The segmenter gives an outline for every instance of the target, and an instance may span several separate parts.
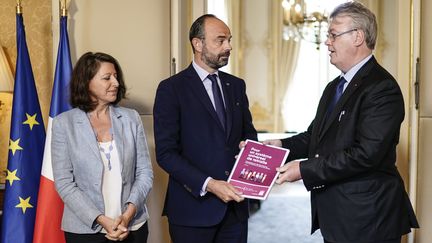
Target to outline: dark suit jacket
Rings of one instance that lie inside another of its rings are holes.
[[[282,146],[291,149],[288,161],[300,158],[309,158],[300,164],[301,175],[306,188],[311,191],[312,223],[312,232],[319,228],[325,239],[334,242],[369,242],[374,240],[393,239],[409,232],[411,227],[418,227],[417,221],[405,190],[404,185],[395,165],[396,159],[396,146],[399,140],[399,130],[404,117],[404,105],[402,93],[395,79],[372,58],[355,74],[331,114],[326,117],[327,108],[334,94],[338,78],[329,83],[322,95],[315,118],[306,132],[284,140]]]
[[[238,146],[240,141],[246,139],[256,140],[256,131],[253,126],[247,98],[245,91],[245,82],[241,79],[220,71],[219,75],[222,85],[226,107],[227,131],[224,131],[202,82],[191,64],[187,69],[161,82],[157,90],[154,107],[154,129],[156,149],[156,157],[159,164],[169,175],[169,180],[163,213],[167,215],[170,223],[188,226],[209,226],[219,224],[225,214],[228,205],[210,193],[200,197],[200,191],[207,177],[211,177],[217,180],[226,180],[235,162],[235,156],[239,151]],[[235,203],[235,209],[240,219],[248,219],[248,200],[239,203]]]

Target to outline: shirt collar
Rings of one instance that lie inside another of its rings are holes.
[[[349,83],[355,75],[367,61],[369,61],[372,56],[372,54],[371,54],[365,58],[357,64],[350,69],[349,71],[344,74],[343,72],[340,76],[340,77],[344,77],[347,82]]]
[[[202,82],[203,81],[204,81],[210,73],[208,72],[197,64],[194,59],[192,62],[193,67],[198,74]],[[218,71],[216,70],[213,74],[217,74],[218,76]]]

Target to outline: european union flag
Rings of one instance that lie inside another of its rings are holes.
[[[4,211],[0,241],[3,243],[31,243],[33,239],[34,224],[35,220],[37,199],[42,161],[44,149],[45,133],[42,117],[26,42],[25,33],[22,14],[16,14],[17,41],[17,58],[12,113],[9,149],[4,204]]]

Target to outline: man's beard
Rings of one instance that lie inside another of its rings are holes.
[[[230,53],[229,51],[219,54],[216,56],[213,55],[208,52],[207,49],[204,48],[203,54],[201,58],[202,61],[208,66],[216,70],[228,64]]]

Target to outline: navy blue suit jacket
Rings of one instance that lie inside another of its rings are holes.
[[[256,131],[253,126],[248,101],[245,90],[245,82],[241,79],[226,73],[219,71],[219,76],[222,86],[226,108],[226,131],[224,131],[202,82],[194,68],[191,64],[187,69],[161,82],[157,90],[154,107],[154,130],[157,162],[169,175],[169,179],[163,215],[167,215],[170,223],[187,226],[210,226],[218,224],[223,219],[228,205],[211,193],[200,197],[200,191],[207,177],[211,177],[217,180],[226,180],[235,162],[235,156],[239,151],[238,146],[240,141],[247,139],[256,140]],[[235,203],[235,210],[240,219],[248,219],[248,200],[239,203]]]

